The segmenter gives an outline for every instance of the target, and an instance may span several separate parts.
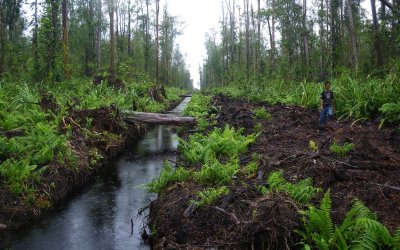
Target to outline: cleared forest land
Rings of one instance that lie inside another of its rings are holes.
[[[358,206],[375,221],[381,222],[393,235],[400,224],[400,130],[395,126],[386,126],[378,129],[379,124],[375,122],[333,121],[326,127],[321,128],[318,123],[319,112],[315,109],[241,101],[220,95],[210,101],[216,110],[209,121],[214,121],[198,131],[201,135],[191,135],[187,132],[182,132],[183,144],[177,170],[164,176],[164,187],[160,190],[158,199],[151,204],[150,214],[151,244],[156,249],[177,249],[215,247],[230,249],[261,249],[265,248],[282,249],[301,248],[304,244],[321,249],[321,239],[326,239],[326,244],[363,244],[368,230],[362,229],[354,208]],[[227,125],[237,131],[242,130],[243,136],[257,135],[253,142],[235,156],[226,148],[230,145],[226,130]],[[226,167],[234,165],[236,160],[237,168],[228,174],[228,180],[203,178],[206,171],[220,164]],[[371,245],[372,249],[380,244],[396,249],[394,237],[390,239],[379,239]],[[317,211],[325,215],[326,221],[322,220],[312,229],[313,218],[310,211]],[[219,152],[210,157],[208,153],[201,154],[201,147],[208,143],[214,149],[219,148]],[[218,142],[214,139],[206,142],[208,136],[214,136],[216,126],[222,139]],[[195,142],[199,150],[193,151],[190,144]],[[350,225],[351,217],[359,227]],[[344,235],[342,243],[338,239],[338,234]],[[333,224],[342,230],[339,234]],[[161,183],[163,176],[154,182]],[[184,171],[188,171],[190,175],[185,177]],[[349,225],[343,225],[345,218]],[[366,208],[357,202],[362,201]],[[168,183],[167,178],[173,176]]]

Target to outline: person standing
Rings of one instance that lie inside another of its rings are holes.
[[[325,88],[323,92],[321,93],[320,102],[320,108],[321,110],[320,115],[320,119],[319,121],[320,125],[325,125],[328,121],[332,119],[335,110],[334,99],[334,95],[332,90],[330,90],[331,86],[331,82],[327,81],[325,83]]]

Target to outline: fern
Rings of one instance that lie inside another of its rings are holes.
[[[351,210],[346,214],[346,218],[340,226],[334,228],[330,214],[331,210],[331,202],[328,191],[324,195],[319,209],[309,204],[308,210],[300,212],[305,216],[303,218],[304,222],[305,232],[299,232],[306,244],[313,244],[319,249],[329,249],[333,248],[342,249],[376,249],[384,247],[398,248],[396,241],[396,236],[392,237],[387,228],[376,220],[376,216],[359,200],[354,200]]]
[[[395,249],[400,250],[400,227],[398,227],[393,238],[393,244]]]
[[[177,169],[174,169],[172,165],[169,162],[165,161],[161,170],[161,172],[158,178],[153,180],[153,181],[142,186],[146,188],[148,192],[153,193],[159,193],[172,183],[177,182],[182,182],[187,180],[190,176],[190,171],[187,170],[182,167],[178,167]]]
[[[269,175],[268,180],[269,186],[272,191],[280,191],[288,193],[291,198],[300,203],[305,204],[309,202],[315,195],[321,191],[321,189],[312,187],[312,180],[309,178],[302,180],[295,184],[290,183],[285,180],[283,176],[283,171],[274,171]]]
[[[205,191],[198,192],[198,194],[199,200],[191,200],[190,203],[191,203],[198,207],[203,207],[204,205],[208,205],[212,203],[220,197],[229,193],[229,189],[225,186],[223,186],[219,188],[210,188],[203,190]]]

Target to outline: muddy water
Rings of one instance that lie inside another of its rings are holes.
[[[168,126],[156,126],[148,132],[132,151],[126,153],[111,166],[112,171],[99,176],[93,185],[69,202],[65,206],[54,212],[27,228],[20,231],[6,240],[7,242],[0,243],[0,248],[4,247],[12,249],[112,249],[150,249],[143,242],[140,236],[140,230],[143,218],[146,214],[138,215],[138,210],[148,205],[157,196],[153,194],[149,194],[139,186],[150,181],[159,175],[163,162],[167,159],[174,160],[175,156],[173,152],[178,145],[177,136]],[[187,98],[171,112],[179,113],[186,105],[189,99]]]

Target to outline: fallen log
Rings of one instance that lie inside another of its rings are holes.
[[[157,125],[173,125],[177,126],[192,125],[196,124],[196,121],[194,117],[184,116],[169,114],[150,113],[140,112],[135,112],[129,111],[131,112],[123,112],[123,120],[128,123],[143,123]]]

